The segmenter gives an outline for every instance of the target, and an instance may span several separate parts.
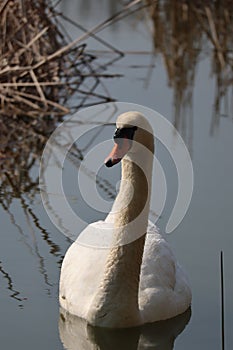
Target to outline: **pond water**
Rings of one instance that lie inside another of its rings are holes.
[[[165,57],[157,52],[156,56],[151,54],[154,50],[150,24],[144,9],[104,29],[98,33],[105,41],[127,54],[107,68],[107,72],[122,74],[121,78],[110,78],[105,80],[105,88],[111,96],[119,101],[139,104],[158,111],[176,126],[186,143],[191,155],[194,169],[194,192],[189,209],[183,220],[173,233],[167,237],[178,259],[185,268],[189,276],[193,293],[192,310],[173,321],[137,330],[117,332],[97,331],[87,327],[85,323],[64,314],[60,315],[58,300],[58,287],[61,262],[72,240],[60,232],[50,220],[43,206],[38,187],[23,193],[14,189],[8,192],[1,189],[1,207],[0,284],[1,288],[0,301],[1,306],[0,327],[1,345],[3,349],[114,349],[118,348],[127,349],[221,349],[220,251],[224,251],[225,315],[225,331],[226,349],[231,349],[233,338],[231,330],[233,322],[233,306],[232,302],[233,288],[232,276],[233,220],[232,212],[233,204],[233,131],[232,90],[224,93],[227,98],[219,98],[222,92],[215,87],[218,81],[217,75],[212,73],[213,50],[202,50],[195,56],[194,63],[191,59],[194,55],[187,56],[193,76],[189,79],[187,74],[180,86],[178,82],[181,69],[174,70],[169,82]],[[113,2],[69,1],[63,2],[59,5],[64,13],[87,28],[91,28],[121,8]],[[178,190],[176,170],[171,158],[161,143],[157,144],[157,156],[163,167],[166,176],[168,191],[166,206],[158,222],[158,226],[164,231]],[[91,211],[83,202],[79,202],[78,195],[73,189],[77,168],[67,160],[65,178],[65,189],[70,202],[85,218],[88,223],[102,217],[100,213]],[[101,133],[96,128],[97,139],[90,133],[80,146],[87,149],[101,141],[111,137],[115,126],[107,126]],[[119,166],[116,170],[109,172],[105,169],[100,169],[100,177],[109,181],[108,192],[101,195],[111,198],[115,192],[115,185],[119,178]],[[104,47],[93,38],[87,40],[89,51],[97,50],[103,59],[109,59]],[[80,35],[79,29],[65,23],[73,39]],[[31,171],[31,177],[36,179],[39,171],[39,159]],[[59,201],[59,195],[52,193],[55,198]]]

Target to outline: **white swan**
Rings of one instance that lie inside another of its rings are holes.
[[[191,291],[185,275],[175,258],[168,244],[158,231],[155,226],[148,223],[154,143],[152,129],[147,120],[140,113],[131,111],[120,115],[117,120],[117,127],[114,137],[115,144],[113,150],[105,164],[111,166],[117,163],[122,159],[122,179],[119,192],[115,201],[111,212],[105,220],[89,225],[67,251],[61,268],[59,300],[62,307],[69,312],[84,319],[90,324],[98,326],[113,328],[125,328],[170,318],[182,313],[191,305]],[[96,247],[84,245],[85,240],[95,242]],[[101,248],[107,242],[111,242],[107,248]]]

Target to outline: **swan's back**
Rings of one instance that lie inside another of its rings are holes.
[[[185,275],[177,263],[173,254],[168,244],[155,227],[149,224],[145,244],[141,269],[139,292],[139,305],[142,318],[142,323],[147,323],[172,317],[183,312],[189,307],[191,300],[191,293]],[[110,248],[101,248],[102,243],[106,240],[110,242],[109,237],[104,237],[102,231],[98,228],[108,224],[102,221],[89,225],[86,230],[82,232],[81,242],[89,242],[95,231],[95,242],[98,243],[96,248],[78,243],[78,241],[73,243],[66,253],[62,266],[60,285],[60,303],[63,308],[74,314],[86,319],[89,310],[93,300],[100,286],[103,275],[104,277],[105,265],[110,249]],[[110,235],[109,226],[106,235]]]

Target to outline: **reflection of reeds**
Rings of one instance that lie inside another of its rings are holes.
[[[233,42],[233,22],[232,1],[217,1],[215,2],[204,3],[204,5],[199,8],[192,6],[192,8],[201,27],[202,33],[205,37],[205,45],[211,48],[212,56],[212,74],[215,78],[215,82],[216,88],[213,114],[211,128],[211,133],[213,133],[216,125],[218,125],[221,115],[227,115],[230,113],[229,106],[227,106],[227,99],[229,91],[232,86],[233,68],[233,58],[232,54]],[[224,108],[224,112],[220,111]]]
[[[8,289],[10,293],[10,297],[20,302],[19,307],[23,307],[22,302],[27,299],[25,298],[20,296],[20,292],[17,290],[16,290],[11,276],[10,275],[4,268],[1,261],[0,262],[0,272],[5,280],[7,281],[7,289]]]
[[[148,0],[147,2],[151,4],[150,10],[154,31],[153,33],[155,52],[162,54],[167,72],[169,83],[174,91],[174,125],[184,132],[189,122],[192,129],[192,121],[187,119],[191,117],[190,116],[191,108],[195,73],[198,61],[200,55],[205,56],[212,52],[212,72],[216,79],[216,94],[214,106],[214,114],[213,123],[211,128],[212,132],[219,119],[222,100],[226,97],[229,88],[232,84],[233,61],[232,57],[233,37],[233,22],[232,1],[188,1],[170,0],[160,1]]]
[[[178,130],[182,130],[184,135],[185,130],[192,130],[191,110],[192,100],[193,84],[195,73],[195,68],[200,50],[201,44],[201,40],[195,18],[192,12],[186,4],[178,1],[168,2],[170,1],[160,2],[158,1],[153,8],[152,15],[154,27],[154,36],[153,36],[155,51],[162,54],[167,72],[169,84],[174,89],[174,125]],[[190,131],[189,139],[193,138]]]
[[[0,196],[0,203],[6,214],[8,214],[12,225],[16,230],[17,238],[22,246],[22,250],[27,254],[27,259],[28,259],[37,265],[37,270],[43,281],[46,293],[50,295],[57,290],[57,279],[54,280],[53,272],[51,274],[51,268],[53,265],[48,264],[48,258],[51,257],[56,265],[60,266],[63,259],[63,253],[61,248],[56,242],[56,240],[51,232],[43,227],[38,216],[35,214],[34,206],[31,202],[31,198],[24,194],[18,192],[18,199],[21,210],[18,208],[15,214],[14,207],[13,199],[14,193],[9,193],[8,200],[10,197],[10,201],[6,201],[6,196]],[[13,275],[10,275],[0,261],[0,273],[7,282],[7,288],[10,297],[19,302],[19,307],[23,309],[25,302],[28,298],[22,297],[20,290],[19,281],[17,287]],[[68,244],[72,243],[67,238]],[[23,223],[27,224],[24,228]],[[9,257],[10,261],[12,258],[10,255]]]
[[[37,158],[40,154],[42,148],[47,138],[47,134],[51,132],[50,128],[55,123],[45,119],[38,119],[33,123],[24,118],[17,122],[17,121],[12,118],[8,118],[7,121],[5,118],[0,121],[0,132],[1,136],[0,153],[0,162],[1,174],[0,178],[1,184],[1,191],[6,193],[10,192],[6,189],[11,187],[11,193],[12,191],[17,198],[22,191],[28,192],[36,186],[38,182],[37,178],[33,179],[32,175],[30,174],[30,170],[33,166]]]

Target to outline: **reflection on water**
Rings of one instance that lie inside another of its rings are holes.
[[[108,11],[110,15],[114,15],[120,9],[124,3],[123,1],[109,0],[99,0],[98,3],[91,0],[81,0],[77,2],[73,4],[76,5],[76,12],[81,11],[83,15],[87,16],[88,17],[90,10],[91,9],[96,10],[96,7],[102,6]],[[62,4],[63,4],[63,8],[65,8],[67,1],[63,1]],[[74,9],[75,11],[75,6]]]
[[[50,267],[48,263],[48,253],[55,259],[59,267],[63,259],[63,250],[56,242],[56,237],[44,226],[40,216],[37,212],[40,204],[38,184],[38,160],[45,144],[50,135],[52,130],[56,128],[58,122],[58,118],[44,120],[44,118],[33,123],[33,128],[22,128],[25,122],[22,118],[21,123],[11,119],[7,128],[6,124],[1,130],[2,142],[0,146],[2,151],[1,155],[0,164],[2,171],[0,175],[0,204],[5,215],[10,220],[12,227],[17,233],[16,239],[20,239],[22,247],[30,256],[30,260],[36,263],[39,274],[41,275],[46,293],[50,295],[58,283],[58,279],[54,279],[50,277]],[[0,273],[3,277],[4,282],[3,286],[7,288],[9,296],[17,301],[21,301],[20,306],[24,305],[26,298],[20,296],[19,290],[20,290],[5,262],[3,260],[0,266]],[[68,159],[76,168],[80,168],[80,163],[83,158],[83,154],[89,150],[95,140],[96,135],[100,134],[101,126],[85,143],[81,150],[74,144],[69,154]],[[94,181],[96,180],[98,187],[107,193],[108,197],[115,197],[115,188],[105,179],[95,174],[86,168],[86,174]],[[59,199],[54,192],[52,195]],[[8,132],[10,126],[12,132]],[[46,247],[41,244],[45,243]],[[70,242],[68,238],[66,242]]]
[[[0,196],[0,202],[5,212],[9,217],[11,224],[15,228],[21,243],[22,247],[30,257],[30,259],[35,260],[39,272],[42,277],[48,294],[51,294],[51,289],[54,285],[54,282],[49,279],[49,267],[46,262],[46,255],[47,255],[41,247],[41,242],[44,242],[47,246],[51,255],[56,258],[58,264],[61,264],[63,257],[61,254],[61,250],[58,244],[53,241],[49,232],[43,227],[34,211],[34,206],[30,203],[34,198],[19,192],[17,192],[18,203],[21,207],[20,211],[18,207],[16,214],[13,208],[14,206],[14,192],[10,194],[10,202],[8,206],[2,199],[3,196]],[[10,297],[21,302],[18,306],[23,307],[24,302],[28,298],[21,297],[21,293],[18,291],[12,276],[11,276],[10,272],[5,269],[1,261],[0,263],[0,272],[3,276],[6,282]],[[22,220],[26,223],[27,227],[25,230]],[[40,231],[40,235],[36,234]],[[58,284],[56,280],[55,285]]]
[[[7,286],[7,288],[10,294],[10,297],[14,299],[19,302],[19,307],[23,307],[22,302],[27,299],[23,297],[22,297],[19,291],[15,289],[14,284],[12,278],[9,274],[4,268],[1,261],[0,262],[0,272],[5,280],[6,280]]]
[[[146,325],[140,327],[118,330],[113,330],[95,327],[90,326],[83,320],[66,312],[65,310],[61,309],[60,311],[59,328],[60,337],[65,349],[70,350],[85,350],[89,349],[110,350],[108,349],[115,350],[123,349],[132,350],[141,349],[173,350],[174,346],[175,340],[189,322],[191,315],[191,308],[181,315],[169,320]]]
[[[167,71],[168,81],[174,92],[174,125],[179,129],[184,131],[189,125],[192,129],[192,106],[194,82],[199,60],[206,56],[210,59],[211,73],[215,78],[216,91],[213,106],[213,115],[211,127],[211,133],[219,123],[219,119],[223,114],[228,116],[232,108],[227,102],[228,95],[232,86],[233,68],[232,50],[233,44],[233,22],[232,1],[203,2],[199,1],[194,2],[182,1],[154,1],[148,0],[149,3],[153,3],[150,12],[153,23],[153,40],[156,54],[161,54]],[[223,112],[221,108],[225,108]]]
[[[213,96],[213,104],[212,121],[210,127],[210,132],[212,135],[220,121],[221,117],[232,116],[231,91],[233,80],[233,59],[232,55],[233,39],[233,22],[232,1],[203,2],[199,1],[192,2],[175,0],[146,0],[147,8],[143,11],[138,11],[131,22],[133,27],[140,20],[148,27],[148,18],[150,21],[155,57],[160,56],[162,57],[167,74],[169,86],[172,88],[174,97],[173,103],[174,107],[173,121],[174,125],[182,134],[188,143],[192,145],[193,131],[193,91],[196,75],[200,61],[207,57],[209,58],[210,73],[215,79],[215,96]],[[77,14],[77,18],[82,17],[78,15],[79,12],[87,19],[95,11],[99,13],[99,4],[92,1],[81,1],[77,3],[71,1]],[[111,22],[114,15],[117,11],[124,11],[124,3],[119,3],[113,0],[108,2],[102,1],[103,4],[109,12],[109,21]],[[62,1],[63,10],[67,10],[68,2]],[[131,7],[131,17],[136,9]],[[118,21],[117,17],[113,22]],[[104,26],[99,30],[103,31]]]
[[[53,242],[48,231],[42,225],[39,218],[36,214],[34,209],[38,194],[38,180],[39,176],[36,168],[44,145],[52,131],[56,126],[59,118],[40,118],[33,120],[21,117],[19,120],[13,118],[2,116],[0,134],[1,132],[0,157],[0,204],[4,213],[6,218],[8,217],[12,227],[11,231],[17,232],[17,237],[20,241],[25,251],[37,262],[38,270],[43,278],[48,293],[53,284],[49,279],[45,260],[45,254],[41,247],[41,240],[47,244],[52,255],[61,261],[61,255],[59,246]],[[10,297],[22,302],[27,299],[19,297],[17,284],[9,269],[2,267],[1,272],[7,282]],[[36,233],[40,231],[40,236]]]

